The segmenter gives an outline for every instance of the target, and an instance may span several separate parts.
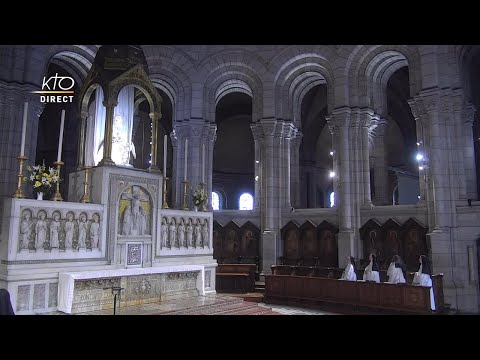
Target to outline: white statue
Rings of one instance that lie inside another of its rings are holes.
[[[53,248],[58,248],[59,246],[59,230],[61,225],[60,220],[60,214],[56,212],[55,212],[53,216],[53,219],[50,224],[50,247]]]
[[[113,122],[112,145],[112,154],[111,156],[116,165],[125,166],[131,167],[130,163],[130,153],[132,153],[134,158],[136,158],[135,147],[133,143],[127,139],[127,131],[124,131],[124,122],[122,116],[116,115]]]
[[[145,235],[147,231],[146,226],[147,228],[146,222],[146,218],[145,209],[141,206],[139,207],[138,226],[138,234],[141,235]]]
[[[44,212],[41,212],[37,221],[35,231],[36,229],[36,241],[35,245],[36,249],[42,248],[45,242],[46,242],[47,236],[47,227],[46,216]]]
[[[193,230],[192,221],[190,218],[187,225],[186,233],[187,231],[187,245],[190,246],[195,247],[195,245],[193,241]]]
[[[146,219],[144,215],[145,220],[143,232],[144,233],[140,233],[140,228],[142,225],[142,214],[140,213],[141,201],[149,201],[149,197],[142,194],[138,186],[132,186],[132,193],[130,194],[126,193],[122,194],[122,199],[130,200],[130,205],[129,203],[125,209],[123,220],[123,224],[122,235],[142,235],[149,232],[146,226]],[[130,216],[126,215],[130,214]]]
[[[131,229],[132,225],[131,223],[132,217],[131,208],[130,204],[127,204],[124,210],[122,223],[122,227],[121,234],[124,235],[130,235],[131,233]]]
[[[31,215],[30,211],[26,210],[28,211],[24,211],[24,214],[23,219],[21,223],[20,230],[21,236],[20,245],[20,249],[28,249],[29,242],[31,238],[32,231],[34,223],[32,219],[31,220]]]
[[[180,223],[178,227],[178,242],[180,247],[187,247],[187,245],[185,239],[185,229],[184,220],[182,219],[180,219]]]
[[[162,219],[161,232],[161,236],[162,246],[170,248],[171,246],[169,241],[168,232],[168,226],[166,222],[166,218],[164,218]]]
[[[72,213],[68,213],[67,216],[67,220],[65,224],[65,247],[68,248],[72,248],[74,235],[75,227],[74,217]]]
[[[175,224],[175,220],[173,217],[169,226],[169,237],[170,245],[172,246],[179,247],[176,235],[177,235],[177,228]]]
[[[86,246],[87,225],[87,223],[86,215],[81,213],[79,224],[79,231],[78,248],[85,248]]]
[[[90,226],[90,230],[91,248],[98,248],[98,244],[100,232],[99,216],[95,213],[92,218],[93,221]]]
[[[200,219],[196,219],[196,223],[194,227],[194,233],[193,231],[194,239],[194,246],[203,246],[201,236],[201,232]]]
[[[208,223],[206,218],[204,221],[204,225],[203,223],[201,231],[202,235],[202,247],[207,246],[207,247],[209,246],[208,229]]]

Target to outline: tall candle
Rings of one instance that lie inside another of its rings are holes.
[[[62,110],[61,117],[60,129],[59,138],[58,150],[57,157],[57,162],[59,162],[61,161],[61,157],[63,140],[64,125],[65,115],[65,110]]]
[[[185,148],[184,165],[184,181],[187,181],[187,165],[188,147],[188,139],[186,139],[185,142]]]
[[[20,156],[24,156],[25,147],[26,133],[27,116],[28,110],[28,102],[25,102],[24,104],[23,121],[22,130],[21,143],[21,147]]]
[[[165,133],[164,138],[164,143],[163,160],[163,176],[166,177],[167,158],[167,136]]]
[[[202,183],[205,183],[205,144],[202,144]]]

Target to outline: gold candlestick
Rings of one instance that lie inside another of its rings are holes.
[[[167,189],[168,177],[163,177],[163,196],[162,194],[163,199],[162,208],[167,209],[169,208],[167,201]]]
[[[61,195],[59,190],[60,176],[60,170],[62,165],[64,165],[64,162],[60,161],[55,162],[53,164],[57,166],[57,172],[58,180],[56,184],[56,191],[54,195],[51,199],[51,200],[56,201],[63,201],[63,199]]]
[[[88,175],[90,170],[93,167],[89,166],[85,166],[84,168],[85,172],[84,187],[84,192],[80,200],[80,202],[85,203],[90,203],[91,201],[89,195],[89,181],[88,183],[89,179]]]
[[[27,159],[27,157],[23,156],[18,156],[17,158],[19,161],[19,171],[17,185],[17,189],[15,193],[14,193],[12,197],[15,198],[25,198],[25,195],[22,189],[23,175],[23,164]]]
[[[182,181],[183,187],[183,207],[182,209],[186,211],[189,211],[188,203],[187,199],[188,195],[188,181]]]

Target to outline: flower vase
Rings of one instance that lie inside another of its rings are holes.
[[[37,192],[37,200],[43,200],[43,197],[44,193],[42,192]]]
[[[194,206],[193,209],[194,211],[198,211],[198,206]]]
[[[207,203],[202,203],[200,207],[200,211],[205,212],[209,211],[208,210],[206,204]]]

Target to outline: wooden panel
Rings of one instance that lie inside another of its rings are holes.
[[[375,219],[369,219],[360,229],[360,233],[361,239],[364,245],[364,255],[367,260],[370,253],[377,253],[382,246],[381,241],[381,226]]]
[[[315,304],[323,302],[354,305],[376,309],[388,309],[396,311],[404,311],[420,313],[431,313],[430,304],[430,289],[426,287],[367,282],[354,282],[314,277],[305,277],[282,275],[266,275],[266,302],[274,302],[279,299],[284,303],[293,302],[305,304]]]
[[[400,255],[402,259],[404,258],[403,253],[403,248],[401,242],[400,235],[401,229],[400,224],[393,219],[389,218],[382,226],[381,236],[382,240],[380,243],[382,244],[381,248],[377,253],[378,261],[384,264],[384,268],[387,269],[393,255]]]
[[[304,260],[303,265],[311,266],[316,264],[316,261],[319,256],[317,236],[317,231],[316,226],[309,221],[307,221],[300,227],[301,249],[301,256]]]
[[[237,224],[232,221],[231,220],[224,228],[223,251],[223,258],[237,258],[239,254],[240,250],[239,246],[240,244],[240,229]]]
[[[260,255],[260,246],[259,248],[260,240],[260,231],[255,225],[250,222],[246,222],[240,229],[241,233],[241,243],[239,256],[253,258]]]
[[[414,219],[411,218],[402,225],[402,240],[404,251],[404,260],[406,264],[408,271],[417,271],[419,267],[419,259],[420,255],[426,255],[429,251],[427,247],[426,237],[427,229],[428,228],[424,227]]]
[[[339,230],[331,224],[325,221],[324,221],[317,227],[317,231],[319,242],[319,265],[323,267],[338,267],[338,249],[336,237],[335,235]]]
[[[216,221],[214,221],[213,226],[213,255],[214,259],[221,259],[224,257],[223,254],[222,246],[223,238],[223,227]]]

